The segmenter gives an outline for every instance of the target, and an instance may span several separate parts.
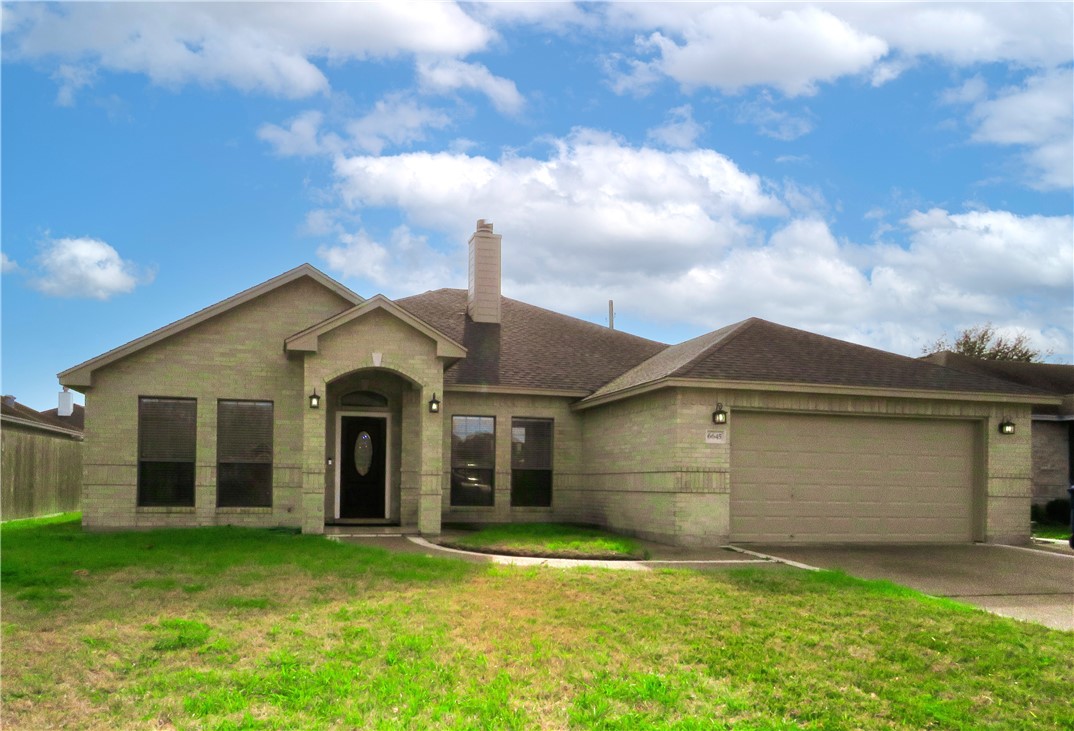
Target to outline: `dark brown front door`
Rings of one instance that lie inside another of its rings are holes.
[[[353,416],[341,416],[340,469],[340,518],[385,518],[386,438],[386,419],[377,417]]]

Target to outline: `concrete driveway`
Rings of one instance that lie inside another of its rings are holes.
[[[978,544],[962,545],[892,546],[743,546],[753,551],[819,568],[844,570],[848,574],[867,579],[884,579],[936,596],[942,596],[974,605],[999,615],[1035,622],[1059,629],[1074,631],[1074,553],[1067,548],[1065,552]]]

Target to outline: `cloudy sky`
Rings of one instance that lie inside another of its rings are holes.
[[[502,236],[505,295],[602,323],[614,298],[618,328],[673,343],[752,315],[912,356],[943,334],[985,322],[1026,334],[1057,361],[1072,362],[1074,122],[1072,4],[392,4],[7,4],[2,11],[2,390],[41,410],[55,405],[56,373],[307,261],[363,295],[403,296],[439,287],[465,287],[465,245],[477,218],[491,219]]]

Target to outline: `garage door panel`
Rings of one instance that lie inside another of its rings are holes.
[[[973,422],[895,418],[826,416],[737,412],[732,429],[731,502],[731,539],[741,541],[839,542],[962,542],[972,539],[973,462],[975,429]]]

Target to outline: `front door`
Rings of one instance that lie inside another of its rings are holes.
[[[386,472],[387,440],[386,417],[350,416],[341,416],[339,455],[340,464],[339,483],[339,517],[351,519],[382,519],[386,517]]]

